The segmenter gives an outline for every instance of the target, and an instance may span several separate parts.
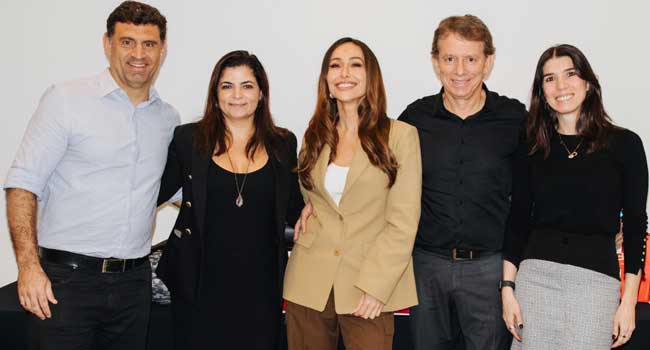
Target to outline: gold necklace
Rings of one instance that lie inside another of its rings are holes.
[[[572,159],[578,156],[580,154],[577,152],[582,143],[583,139],[581,139],[573,151],[570,151],[563,140],[561,135],[558,132],[558,136],[561,144],[563,146],[567,153],[567,158]]]
[[[237,192],[237,196],[235,201],[235,205],[238,207],[242,207],[244,203],[243,197],[242,196],[242,192],[244,188],[250,164],[250,160],[247,164],[246,170],[244,174],[241,187],[240,188],[239,183],[237,175],[237,170],[233,165],[233,163],[229,154],[229,152],[227,149],[227,157],[231,166],[233,170],[233,174],[235,178],[235,183]]]

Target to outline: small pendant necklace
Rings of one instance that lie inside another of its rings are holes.
[[[581,139],[573,151],[570,151],[563,140],[561,135],[558,132],[558,136],[561,144],[563,146],[567,153],[567,158],[572,159],[578,156],[579,155],[578,150],[583,140]]]
[[[247,164],[246,170],[244,174],[242,182],[241,187],[239,185],[239,181],[237,175],[237,170],[234,166],[228,151],[227,150],[227,155],[230,165],[233,170],[233,174],[235,179],[235,183],[237,192],[237,196],[235,200],[235,205],[238,207],[242,207],[244,203],[243,197],[242,196],[242,192],[244,188],[246,181],[250,164],[250,160]]]

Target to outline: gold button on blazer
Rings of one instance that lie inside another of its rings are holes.
[[[357,306],[364,292],[385,303],[384,311],[393,311],[416,305],[417,300],[411,255],[420,215],[421,193],[421,163],[418,133],[414,127],[399,121],[392,121],[389,137],[389,146],[397,159],[399,166],[395,183],[389,189],[387,175],[369,162],[369,158],[358,143],[338,207],[324,187],[324,180],[331,149],[325,145],[312,172],[314,187],[312,191],[301,188],[304,199],[312,203],[315,212],[307,221],[306,230],[296,242],[287,266],[284,283],[284,299],[322,312],[333,287],[335,307],[338,314],[351,313]]]

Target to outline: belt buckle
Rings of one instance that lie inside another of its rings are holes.
[[[103,259],[102,266],[102,273],[116,273],[125,272],[126,268],[126,259],[118,259],[106,258],[108,259]],[[112,262],[118,262],[120,261],[122,262],[121,271],[119,270],[114,271],[110,269],[110,266]]]
[[[471,260],[474,258],[472,250],[460,249],[456,248],[452,248],[452,261],[458,261]],[[461,255],[465,255],[459,257],[459,251]]]

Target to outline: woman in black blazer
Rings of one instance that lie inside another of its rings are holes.
[[[234,51],[221,58],[213,70],[204,116],[199,122],[178,126],[170,145],[158,202],[163,204],[182,187],[183,199],[179,214],[156,272],[171,291],[176,349],[223,348],[276,349],[281,328],[282,283],[287,254],[284,238],[285,224],[294,225],[303,206],[296,175],[296,138],[292,133],[273,124],[269,108],[269,92],[267,75],[257,57],[244,51]]]

